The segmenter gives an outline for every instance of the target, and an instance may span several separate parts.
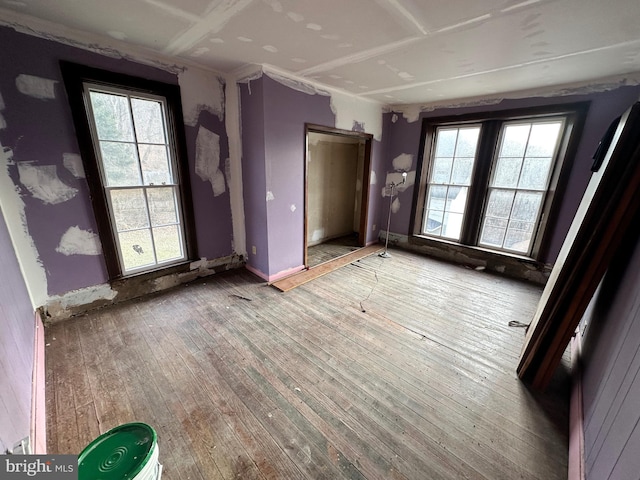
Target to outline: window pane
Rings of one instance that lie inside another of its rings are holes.
[[[153,233],[157,256],[157,261],[162,262],[183,257],[180,234],[176,225],[170,225],[161,227],[153,228]]]
[[[528,252],[534,224],[526,222],[511,222],[508,229],[505,237],[504,248],[518,252],[524,253]]]
[[[423,233],[434,235],[441,235],[442,231],[443,215],[444,211],[428,210],[425,224],[425,228],[423,229]]]
[[[434,160],[432,178],[430,183],[435,184],[445,184],[449,183],[452,168],[453,158],[436,157]]]
[[[443,225],[441,235],[447,238],[458,240],[460,236],[462,225],[463,215],[460,213],[451,213],[447,212],[444,214],[444,218]]]
[[[524,156],[531,125],[529,124],[518,124],[516,125],[509,125],[504,128],[503,133],[502,144],[499,155],[501,157],[520,157]]]
[[[435,157],[453,157],[454,155],[458,129],[438,129],[436,139],[436,148]]]
[[[123,231],[144,228],[149,226],[147,214],[147,209],[143,189],[128,189],[126,190],[110,190],[111,203],[117,231]]]
[[[541,203],[542,197],[542,193],[524,192],[517,192],[515,199],[511,217],[514,220],[520,220],[535,223],[538,214],[538,210]]]
[[[508,158],[500,157],[497,162],[491,185],[496,187],[511,188],[515,188],[518,184],[522,162],[522,158]]]
[[[173,187],[164,187],[160,188],[151,188],[147,189],[147,197],[149,204],[151,222],[152,226],[160,226],[170,224],[174,224],[178,222],[176,207],[175,191]]]
[[[468,189],[472,182],[472,177],[479,135],[481,130],[481,126],[467,126],[458,128],[437,128],[436,133],[436,143],[435,154],[431,159],[431,176],[428,183],[425,209],[426,213],[422,229],[423,233],[459,240],[464,219]]]
[[[468,189],[467,187],[449,187],[447,195],[446,210],[450,212],[463,213],[466,205],[466,201]]]
[[[139,150],[141,166],[144,178],[145,184],[163,184],[172,182],[169,167],[169,159],[167,153],[167,149],[165,145],[139,145]]]
[[[429,188],[427,204],[427,208],[431,210],[438,210],[443,211],[445,208],[445,201],[447,193],[447,186],[433,186]]]
[[[457,185],[470,185],[471,181],[471,175],[473,170],[474,158],[456,158],[453,166],[453,170],[452,174],[451,183]]]
[[[91,91],[90,96],[97,133],[99,140],[133,141],[134,139],[128,100],[126,96]]]
[[[137,139],[138,143],[147,143],[166,144],[165,136],[162,109],[160,102],[136,98],[132,98],[131,101]]]
[[[108,186],[135,186],[141,184],[140,174],[135,144],[131,143],[118,143],[101,141],[100,145],[103,167],[106,178],[106,182]]]
[[[474,127],[470,128],[463,128],[459,130],[458,139],[455,155],[457,157],[475,157],[478,138],[480,131],[480,127]]]
[[[546,189],[548,177],[552,159],[549,157],[547,158],[525,158],[519,182],[518,187],[523,189],[540,190]]]
[[[125,271],[129,271],[138,268],[153,265],[155,264],[155,258],[153,252],[153,246],[151,238],[151,234],[149,229],[143,229],[124,232],[118,234],[122,258],[124,265]]]
[[[534,156],[539,157],[552,157],[554,153],[562,124],[561,122],[550,123],[534,124],[532,128],[527,149],[526,156],[530,157]]]
[[[514,196],[514,191],[505,190],[497,190],[495,189],[490,192],[489,200],[487,206],[486,217],[493,217],[508,219],[511,212]]]
[[[501,248],[502,246],[508,222],[506,219],[492,218],[486,218],[483,226],[479,243],[483,245]]]

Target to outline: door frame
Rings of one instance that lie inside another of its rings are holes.
[[[360,218],[358,236],[358,245],[362,247],[366,246],[366,242],[368,230],[370,182],[371,168],[371,155],[373,135],[365,133],[339,129],[315,124],[305,123],[304,174],[304,229],[303,240],[304,264],[305,268],[309,269],[307,252],[308,232],[308,180],[309,138],[309,133],[317,133],[348,137],[364,141],[364,159],[362,179]]]

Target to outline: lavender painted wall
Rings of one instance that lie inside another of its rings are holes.
[[[1,274],[0,287],[0,453],[13,446],[19,440],[29,435],[30,428],[31,388],[34,354],[35,316],[5,222],[3,214],[0,209],[0,270]]]
[[[269,273],[271,275],[303,265],[304,193],[305,122],[327,126],[335,126],[335,117],[331,110],[329,97],[302,93],[279,83],[265,75],[263,79],[265,124],[266,180],[266,190],[272,192],[274,199],[267,203],[269,246]]]
[[[245,215],[246,241],[248,253],[247,264],[254,269],[268,276],[269,269],[269,259],[267,223],[267,211],[265,165],[265,139],[263,77],[240,85],[242,144],[242,160],[243,192]],[[252,254],[254,246],[256,253]]]
[[[586,329],[582,347],[585,466],[587,480],[638,478],[640,470],[640,370],[640,242],[637,234],[629,236],[617,254],[582,320],[582,328]]]
[[[4,147],[12,149],[15,165],[10,166],[9,173],[13,181],[19,188],[24,201],[28,229],[46,271],[49,295],[63,294],[72,290],[104,283],[108,280],[102,256],[76,255],[66,256],[55,251],[61,237],[69,227],[78,226],[82,229],[98,232],[90,201],[86,179],[76,178],[63,166],[63,153],[79,153],[70,111],[59,68],[59,60],[65,60],[173,84],[179,83],[176,75],[160,69],[98,54],[50,41],[18,33],[8,28],[0,28],[0,42],[4,47],[0,52],[0,90],[5,106],[2,114],[8,126],[0,131],[0,141]],[[214,198],[210,183],[206,184],[192,174],[194,205],[200,256],[217,257],[232,253],[230,204],[228,188],[224,194]],[[20,183],[17,164],[28,161],[37,166],[54,166],[61,181],[68,186],[78,190],[76,195],[62,203],[48,204],[36,198]],[[187,127],[190,172],[194,171],[195,136],[200,123],[221,136],[222,163],[228,154],[228,144],[223,122],[204,111],[195,127]],[[55,99],[40,99],[20,93],[16,83],[17,76],[26,74],[55,81]]]
[[[193,162],[196,156],[196,141],[198,132],[201,126],[215,133],[220,136],[220,169],[225,173],[225,161],[229,156],[229,144],[225,126],[225,121],[203,109],[200,114],[196,127],[185,126],[188,156],[190,160],[190,178],[192,194],[194,201],[193,205],[199,256],[211,259],[230,255],[233,251],[233,232],[229,188],[228,182],[224,193],[215,196],[210,182],[202,180],[196,173]],[[225,181],[229,181],[226,174]]]
[[[413,155],[413,171],[417,166],[417,158],[420,140],[422,119],[482,112],[587,101],[591,103],[581,139],[571,172],[568,187],[563,196],[557,224],[552,227],[552,239],[547,257],[540,260],[549,263],[554,263],[589,179],[593,154],[602,136],[612,120],[624,112],[640,95],[640,87],[635,87],[622,87],[612,91],[586,95],[575,95],[545,98],[540,97],[511,100],[506,100],[494,105],[440,109],[420,114],[419,121],[409,122],[400,114],[386,113],[385,123],[389,123],[389,133],[386,137],[388,148],[386,170],[393,171],[392,160],[399,155],[405,153]],[[409,188],[397,196],[402,208],[392,216],[390,232],[409,235],[410,215],[414,192],[414,188]],[[386,222],[389,202],[385,202],[381,211],[380,220]]]

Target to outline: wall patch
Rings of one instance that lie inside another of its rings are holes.
[[[220,195],[226,191],[226,184],[224,175],[220,168],[220,136],[200,125],[196,139],[196,161],[195,170],[197,175],[204,181],[209,181],[212,186],[213,192],[216,197]]]
[[[18,90],[25,95],[44,100],[48,100],[55,99],[55,85],[57,81],[52,80],[30,75],[22,74],[16,77],[16,86]]]
[[[58,204],[69,200],[75,196],[78,192],[77,188],[70,187],[61,181],[57,174],[57,167],[53,165],[36,166],[29,162],[18,162],[19,180],[34,197],[42,201],[46,204]]]
[[[72,255],[100,255],[102,252],[102,247],[98,235],[89,231],[80,229],[78,226],[72,226],[64,233],[56,249],[57,252],[67,256]]]
[[[76,178],[85,178],[85,174],[81,157],[77,154],[71,153],[63,153],[63,164],[66,169]]]
[[[209,72],[192,68],[188,68],[179,74],[179,82],[181,93],[184,121],[185,125],[196,127],[201,111],[205,110],[212,114],[217,116],[220,121],[224,121],[224,115],[225,109],[224,80],[216,74]],[[202,103],[202,99],[207,99],[207,103]]]

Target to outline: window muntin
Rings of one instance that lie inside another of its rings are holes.
[[[480,125],[459,127],[437,127],[434,142],[434,152],[427,184],[426,205],[422,226],[422,233],[427,235],[455,240],[460,240],[464,214],[467,202],[468,191],[471,184],[480,130]]]
[[[128,275],[180,262],[186,259],[185,236],[179,200],[179,187],[175,161],[175,148],[167,129],[166,101],[163,97],[127,90],[84,83],[86,105],[99,169],[107,203],[119,261],[122,273]]]
[[[497,153],[493,161],[491,174],[478,245],[523,254],[529,254],[542,209],[561,135],[564,129],[564,118],[549,119],[523,122],[507,122],[502,125]]]

